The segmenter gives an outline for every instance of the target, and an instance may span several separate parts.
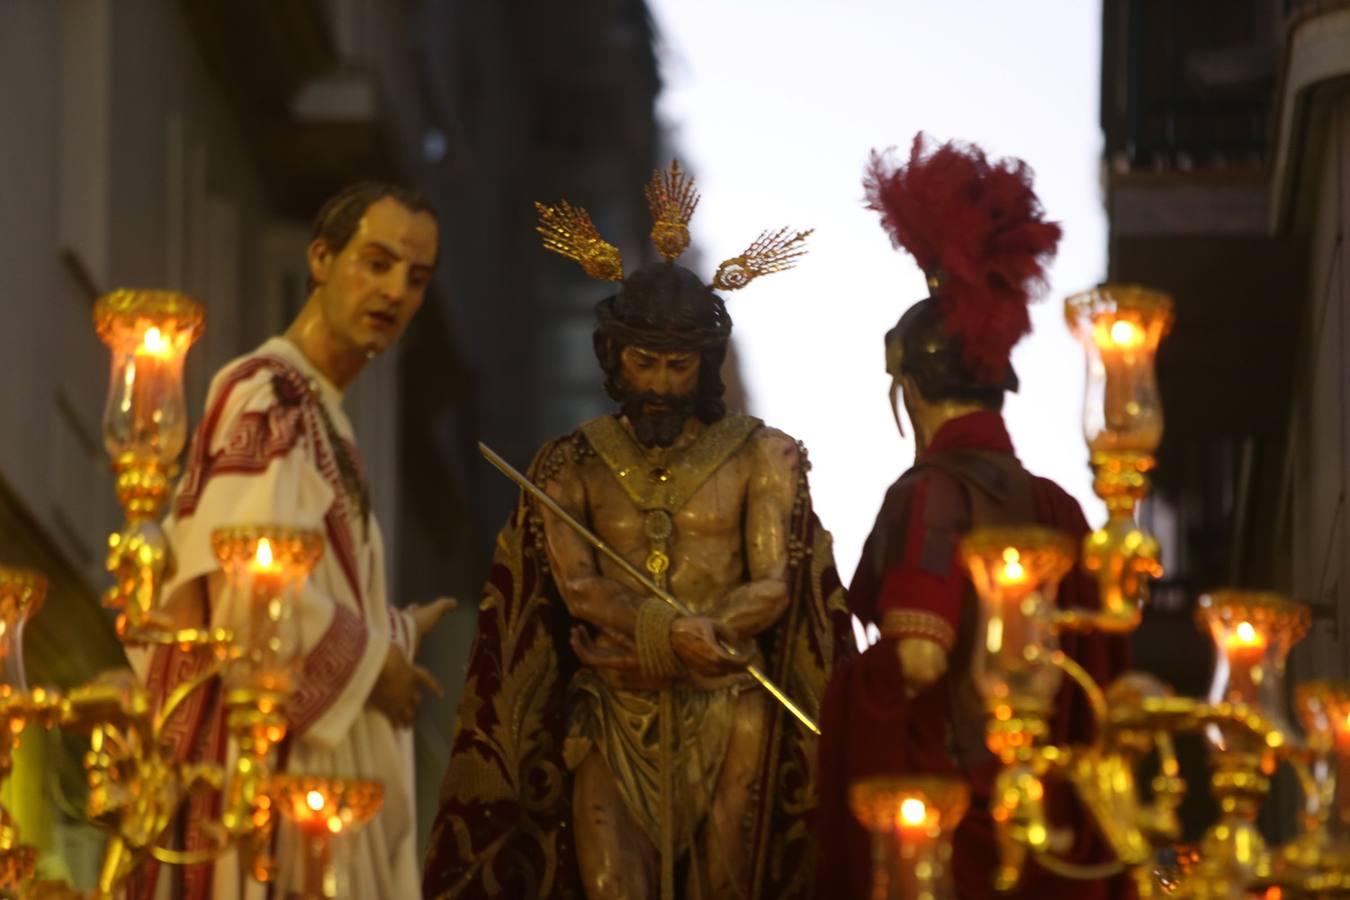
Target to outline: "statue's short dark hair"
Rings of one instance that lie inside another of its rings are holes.
[[[346,248],[368,208],[379,200],[390,198],[414,213],[425,213],[438,220],[435,210],[420,192],[397,184],[369,180],[352,183],[341,189],[323,204],[314,220],[311,240],[322,240],[329,251],[336,255]],[[317,285],[310,276],[307,283],[307,292],[312,292]]]

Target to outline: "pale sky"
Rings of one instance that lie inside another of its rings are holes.
[[[875,215],[862,207],[861,175],[870,149],[895,146],[906,152],[914,133],[978,142],[993,156],[1018,156],[1034,167],[1036,188],[1049,216],[1065,228],[1047,297],[1033,306],[1034,333],[1013,354],[1023,386],[1004,409],[1018,454],[1031,471],[1054,478],[1082,502],[1092,524],[1105,515],[1093,494],[1081,426],[1084,359],[1063,324],[1063,297],[1101,281],[1106,268],[1106,226],[1099,185],[1100,4],[1091,0],[941,0],[653,0],[666,87],[658,108],[682,162],[696,175],[703,198],[691,226],[710,278],[718,260],[740,253],[764,227],[783,225],[815,228],[808,256],[793,271],[769,276],[727,297],[752,412],[807,443],[813,465],[811,480],[817,511],[835,537],[837,562],[847,582],[885,490],[913,460],[913,444],[897,435],[886,398],[883,337],[907,306],[927,295],[923,278],[908,256],[892,248]]]

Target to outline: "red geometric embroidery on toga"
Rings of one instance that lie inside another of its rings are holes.
[[[228,374],[194,435],[188,457],[187,469],[174,502],[174,513],[177,518],[186,518],[194,513],[207,483],[221,465],[233,472],[261,472],[275,458],[288,452],[300,437],[298,423],[291,409],[276,405],[265,413],[246,413],[231,431],[222,450],[212,454],[211,447],[231,393],[240,384],[261,370],[287,366],[283,361],[272,357],[259,356],[244,361]]]
[[[303,735],[328,709],[348,682],[364,651],[369,638],[368,631],[362,619],[346,607],[338,605],[327,631],[305,657],[298,689],[286,705],[291,735]]]
[[[331,549],[360,608],[364,608],[364,595],[358,574],[356,545],[350,524],[351,504],[316,404],[321,403],[303,373],[282,358],[263,355],[246,360],[229,373],[194,436],[183,481],[174,503],[174,515],[181,520],[193,515],[211,478],[218,474],[253,474],[265,471],[273,461],[291,451],[304,437],[316,469],[333,490],[334,500],[325,514],[325,528]],[[235,422],[219,452],[210,451],[231,391],[241,383],[261,370],[271,370],[278,402],[264,412],[252,411],[244,414]]]

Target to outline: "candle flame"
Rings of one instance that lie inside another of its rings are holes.
[[[310,790],[306,796],[306,802],[310,809],[316,812],[322,811],[326,803],[324,796],[319,790]]]
[[[1008,584],[1022,581],[1026,576],[1025,570],[1020,561],[1020,553],[1016,548],[1008,547],[1003,552],[1004,566],[1002,570],[1001,580]]]
[[[1267,645],[1267,639],[1263,632],[1253,625],[1250,621],[1242,620],[1230,632],[1224,642],[1225,650],[1230,654],[1230,661],[1241,659],[1249,663],[1254,663],[1259,655],[1263,653]],[[1259,668],[1253,668],[1253,674],[1259,676],[1260,672]]]
[[[1121,349],[1132,349],[1141,345],[1144,340],[1143,329],[1133,321],[1126,319],[1121,319],[1113,323],[1110,330],[1110,336],[1113,343]]]
[[[274,562],[274,556],[271,544],[267,538],[260,538],[258,542],[255,557],[256,563],[261,568],[271,568]]]
[[[143,339],[141,349],[143,353],[159,356],[167,355],[171,344],[158,327],[152,326],[146,329]]]
[[[900,818],[901,824],[912,827],[924,824],[927,818],[927,808],[925,803],[918,798],[910,797],[902,801],[900,808]]]

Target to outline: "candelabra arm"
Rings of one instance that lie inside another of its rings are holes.
[[[105,849],[95,897],[101,900],[117,896],[121,886],[134,870],[138,861],[137,856],[119,834],[113,833],[109,838]]]
[[[157,614],[151,614],[143,627],[125,626],[120,635],[123,645],[141,647],[164,646],[176,647],[185,652],[189,650],[212,651],[229,659],[237,658],[238,653],[234,634],[231,630],[223,628],[176,628]]]
[[[1092,742],[1088,746],[1088,752],[1099,752],[1103,745],[1106,724],[1108,719],[1108,709],[1103,691],[1088,672],[1076,661],[1062,651],[1056,650],[1049,657],[1052,664],[1070,678],[1082,691],[1088,701],[1093,714],[1094,725]]]
[[[132,752],[119,735],[122,731],[144,744],[151,744],[155,733],[149,695],[130,672],[111,673],[109,678],[77,687],[71,690],[62,706],[61,725],[83,731],[101,731],[116,743],[118,752]]]
[[[1154,795],[1153,803],[1142,811],[1141,827],[1156,840],[1173,842],[1180,836],[1180,825],[1176,812],[1185,796],[1186,783],[1180,776],[1180,766],[1170,732],[1160,730],[1153,733],[1152,743],[1159,759],[1159,774],[1154,777],[1151,783]]]
[[[1034,858],[1038,865],[1055,875],[1067,879],[1085,881],[1098,881],[1118,875],[1126,870],[1125,864],[1116,858],[1096,864],[1077,864],[1062,859],[1050,853],[1037,853]]]
[[[1043,776],[1052,768],[1057,767],[1063,763],[1054,747],[1032,749],[1028,758],[1002,768],[996,778],[990,809],[996,824],[995,837],[998,852],[998,864],[994,881],[996,890],[1007,891],[1014,889],[1021,880],[1029,854],[1038,854],[1067,848],[1072,836],[1065,831],[1050,827],[1044,806],[1045,788]]]
[[[208,830],[214,837],[212,846],[196,851],[179,851],[156,845],[148,848],[149,855],[158,861],[172,866],[190,866],[214,861],[229,848],[229,838],[217,828]],[[180,764],[179,775],[188,795],[202,788],[213,791],[221,791],[225,784],[226,773],[223,767],[210,763]]]
[[[179,867],[203,864],[212,862],[219,858],[224,851],[228,849],[228,843],[223,842],[216,845],[202,850],[190,851],[178,851],[156,846],[149,848],[148,853],[153,859],[165,864]]]
[[[1129,511],[1114,511],[1106,524],[1085,537],[1082,547],[1082,566],[1097,579],[1101,610],[1065,610],[1060,613],[1060,626],[1079,631],[1096,630],[1113,634],[1124,634],[1133,631],[1140,624],[1142,607],[1147,600],[1149,580],[1161,577],[1160,548],[1156,539],[1135,524],[1132,506]]]
[[[1287,743],[1284,733],[1255,707],[1245,703],[1225,702],[1210,704],[1197,704],[1196,715],[1199,726],[1211,725],[1236,727],[1258,740],[1263,746],[1263,751],[1270,753],[1284,751]]]
[[[223,672],[229,660],[217,658],[200,673],[176,686],[166,699],[156,716],[155,733],[157,737],[161,734],[174,713],[192,694]]]
[[[161,586],[175,571],[175,563],[167,538],[155,517],[147,514],[147,507],[126,506],[127,523],[121,531],[110,537],[106,568],[114,576],[114,584],[104,594],[104,605],[122,610],[118,629],[131,634],[153,626]],[[162,500],[156,500],[149,510],[153,514],[158,513]]]

